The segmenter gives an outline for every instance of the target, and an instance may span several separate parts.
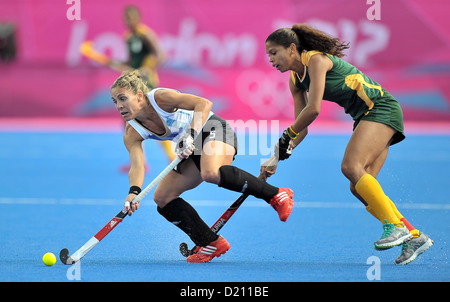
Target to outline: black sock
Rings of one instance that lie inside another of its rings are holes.
[[[234,166],[226,165],[219,168],[220,175],[220,179],[219,186],[233,191],[244,193],[244,192],[255,197],[263,199],[268,202],[278,193],[279,189],[252,175],[247,172],[240,169]]]
[[[163,208],[157,207],[157,211],[165,218],[186,233],[197,246],[206,246],[211,242],[217,240],[218,235],[212,231],[200,217],[196,211],[191,205],[181,198],[177,198],[166,205]]]

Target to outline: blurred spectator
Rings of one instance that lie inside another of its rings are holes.
[[[15,28],[12,24],[6,23],[0,23],[0,60],[7,62],[12,61],[15,59],[16,55],[15,32]]]
[[[134,69],[140,69],[141,74],[147,79],[149,88],[154,88],[159,86],[159,78],[157,72],[157,68],[162,64],[165,59],[165,55],[158,41],[156,33],[150,28],[142,23],[141,22],[141,15],[139,9],[134,6],[127,6],[124,10],[124,21],[128,28],[127,32],[125,34],[125,39],[127,43],[129,52],[129,58],[128,65]]]

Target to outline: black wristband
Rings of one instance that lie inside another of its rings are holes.
[[[137,195],[141,192],[141,188],[137,186],[131,186],[129,190],[129,194],[133,194]]]

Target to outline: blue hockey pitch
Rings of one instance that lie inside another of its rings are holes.
[[[0,132],[2,147],[0,151],[0,208],[3,214],[0,226],[0,281],[62,281],[73,282],[86,281],[203,282],[247,282],[356,281],[450,281],[449,240],[450,135],[411,135],[403,142],[392,147],[387,161],[378,178],[385,191],[408,220],[434,240],[435,245],[407,266],[395,266],[394,261],[401,253],[400,247],[381,252],[374,250],[373,244],[382,234],[382,225],[366,212],[362,204],[350,194],[348,182],[340,171],[340,164],[349,135],[309,135],[302,145],[288,161],[280,163],[277,173],[269,181],[272,185],[292,188],[295,193],[295,206],[287,223],[279,222],[276,212],[263,201],[249,198],[220,232],[231,243],[231,249],[224,255],[206,264],[188,264],[177,248],[182,241],[192,244],[187,236],[159,215],[150,193],[133,217],[128,217],[81,260],[78,267],[63,265],[59,260],[53,267],[43,265],[42,256],[47,252],[53,252],[57,257],[62,247],[74,252],[107,223],[121,208],[128,189],[128,177],[119,170],[121,165],[127,164],[127,153],[122,142],[122,133],[52,133]],[[202,218],[211,226],[239,195],[205,183],[183,195],[197,210]],[[145,149],[151,170],[144,183],[149,183],[168,163],[160,147],[154,142],[146,142]],[[237,156],[234,164],[255,175],[259,173],[260,156],[242,154]]]

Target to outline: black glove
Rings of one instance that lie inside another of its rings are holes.
[[[289,129],[286,129],[281,136],[276,146],[275,147],[275,152],[276,158],[277,156],[279,160],[283,160],[287,159],[291,156],[293,148],[293,144],[292,140],[296,137],[291,136],[289,132],[288,133]]]

